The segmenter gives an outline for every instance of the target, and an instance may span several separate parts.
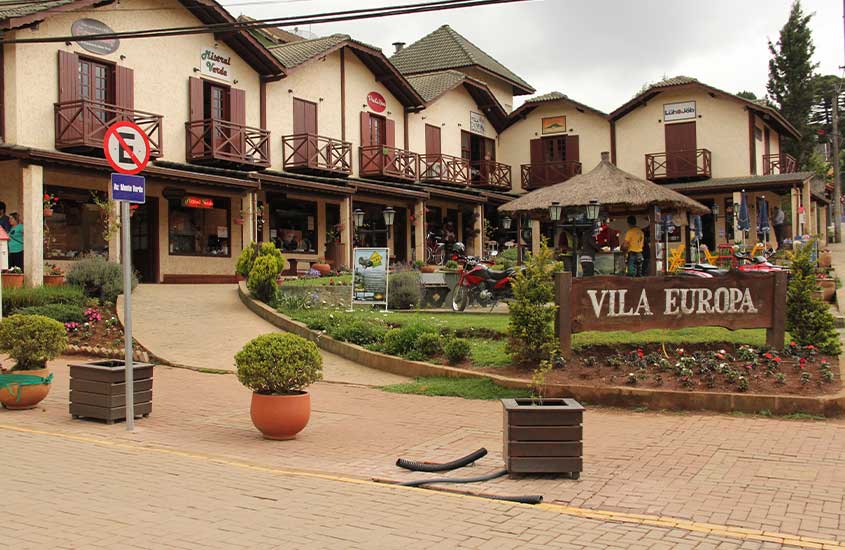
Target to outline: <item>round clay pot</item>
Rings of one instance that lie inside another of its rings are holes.
[[[43,275],[43,284],[46,286],[61,286],[64,282],[64,275]]]
[[[832,301],[834,295],[836,291],[836,285],[835,280],[831,279],[824,279],[819,281],[820,286],[823,294],[823,300],[828,302]]]
[[[297,394],[281,395],[265,395],[253,393],[250,412],[253,423],[266,439],[277,440],[286,440],[293,439],[308,423],[310,416],[310,396],[306,391]]]
[[[332,270],[331,266],[327,263],[315,263],[311,265],[311,268],[316,270],[320,272],[324,276],[329,274]]]
[[[420,267],[420,272],[423,273],[433,273],[437,271],[438,266],[434,265],[424,265]]]
[[[2,273],[2,284],[3,288],[22,288],[24,283],[24,274],[6,273]]]
[[[26,385],[19,387],[20,391],[19,398],[16,399],[18,387],[16,386],[0,388],[0,403],[6,408],[12,410],[18,410],[31,409],[37,406],[48,394],[51,388],[51,383],[46,384]],[[7,374],[16,375],[21,375],[38,376],[46,379],[50,374],[50,370],[46,368],[45,369],[22,371],[14,371]]]
[[[54,212],[55,211],[51,208],[44,208],[43,211],[43,216],[46,217],[52,217]]]

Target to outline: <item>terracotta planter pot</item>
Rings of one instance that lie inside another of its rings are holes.
[[[2,273],[2,284],[3,288],[22,288],[24,281],[24,274]]]
[[[245,221],[243,218],[236,218],[233,220],[236,225],[244,225]]]
[[[423,273],[433,273],[437,271],[438,266],[434,265],[424,265],[420,267],[420,272]]]
[[[18,410],[31,409],[37,406],[48,394],[51,388],[51,383],[43,383],[20,385],[16,384],[14,380],[16,376],[26,376],[39,377],[46,380],[50,375],[50,370],[46,368],[45,369],[22,371],[15,371],[4,375],[0,375],[0,383],[4,383],[8,385],[0,386],[0,403],[6,408],[12,410]]]
[[[832,301],[834,295],[836,291],[836,284],[834,280],[830,279],[825,279],[818,281],[822,291],[824,301]]]
[[[44,208],[43,211],[43,216],[46,217],[52,217],[54,210],[51,208]]]
[[[315,263],[311,265],[311,268],[316,270],[320,272],[324,276],[329,274],[332,270],[331,266],[327,263]]]
[[[65,280],[64,275],[43,275],[43,284],[46,286],[60,286],[64,284]]]
[[[310,416],[310,394],[303,392],[299,394],[283,395],[265,395],[253,393],[250,412],[253,423],[266,439],[277,440],[285,440],[294,439],[299,432],[307,426]]]

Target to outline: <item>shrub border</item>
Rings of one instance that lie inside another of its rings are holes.
[[[834,394],[823,396],[808,396],[707,392],[689,392],[615,386],[601,387],[566,384],[548,384],[549,397],[572,397],[584,403],[628,408],[645,407],[654,410],[701,410],[724,413],[735,412],[754,414],[766,410],[775,415],[802,413],[828,417],[845,416],[845,388]],[[311,330],[305,324],[285,316],[266,304],[252,298],[244,283],[240,281],[238,290],[241,301],[253,312],[280,329],[299,335],[316,343],[320,348],[367,367],[408,377],[439,376],[462,378],[487,378],[504,387],[516,389],[531,389],[530,381],[458,368],[405,359],[368,350],[360,346],[339,341],[325,334]],[[844,353],[840,358],[840,377],[843,372]]]

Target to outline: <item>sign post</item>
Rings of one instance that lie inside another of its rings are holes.
[[[132,295],[131,284],[132,278],[130,210],[130,204],[143,204],[145,200],[145,177],[136,175],[144,170],[149,161],[150,147],[148,137],[138,126],[130,122],[120,122],[113,125],[108,129],[104,138],[104,152],[109,163],[118,172],[111,175],[110,195],[112,200],[120,201],[121,211],[121,244],[123,269],[124,321],[125,356],[125,419],[127,431],[134,431],[134,389],[132,319]]]

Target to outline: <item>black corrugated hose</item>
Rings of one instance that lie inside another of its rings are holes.
[[[397,466],[413,471],[430,472],[438,472],[451,470],[466,466],[474,462],[488,454],[487,448],[481,448],[459,459],[444,463],[432,463],[411,461],[403,458],[398,458],[396,462]]]
[[[430,484],[455,483],[471,483],[487,481],[506,475],[509,471],[506,469],[501,469],[485,475],[468,478],[435,478],[420,480],[409,481],[400,483],[401,486],[418,487]],[[543,499],[542,495],[506,496],[483,494],[478,496],[489,499],[523,503],[526,504],[537,504],[541,503]]]

